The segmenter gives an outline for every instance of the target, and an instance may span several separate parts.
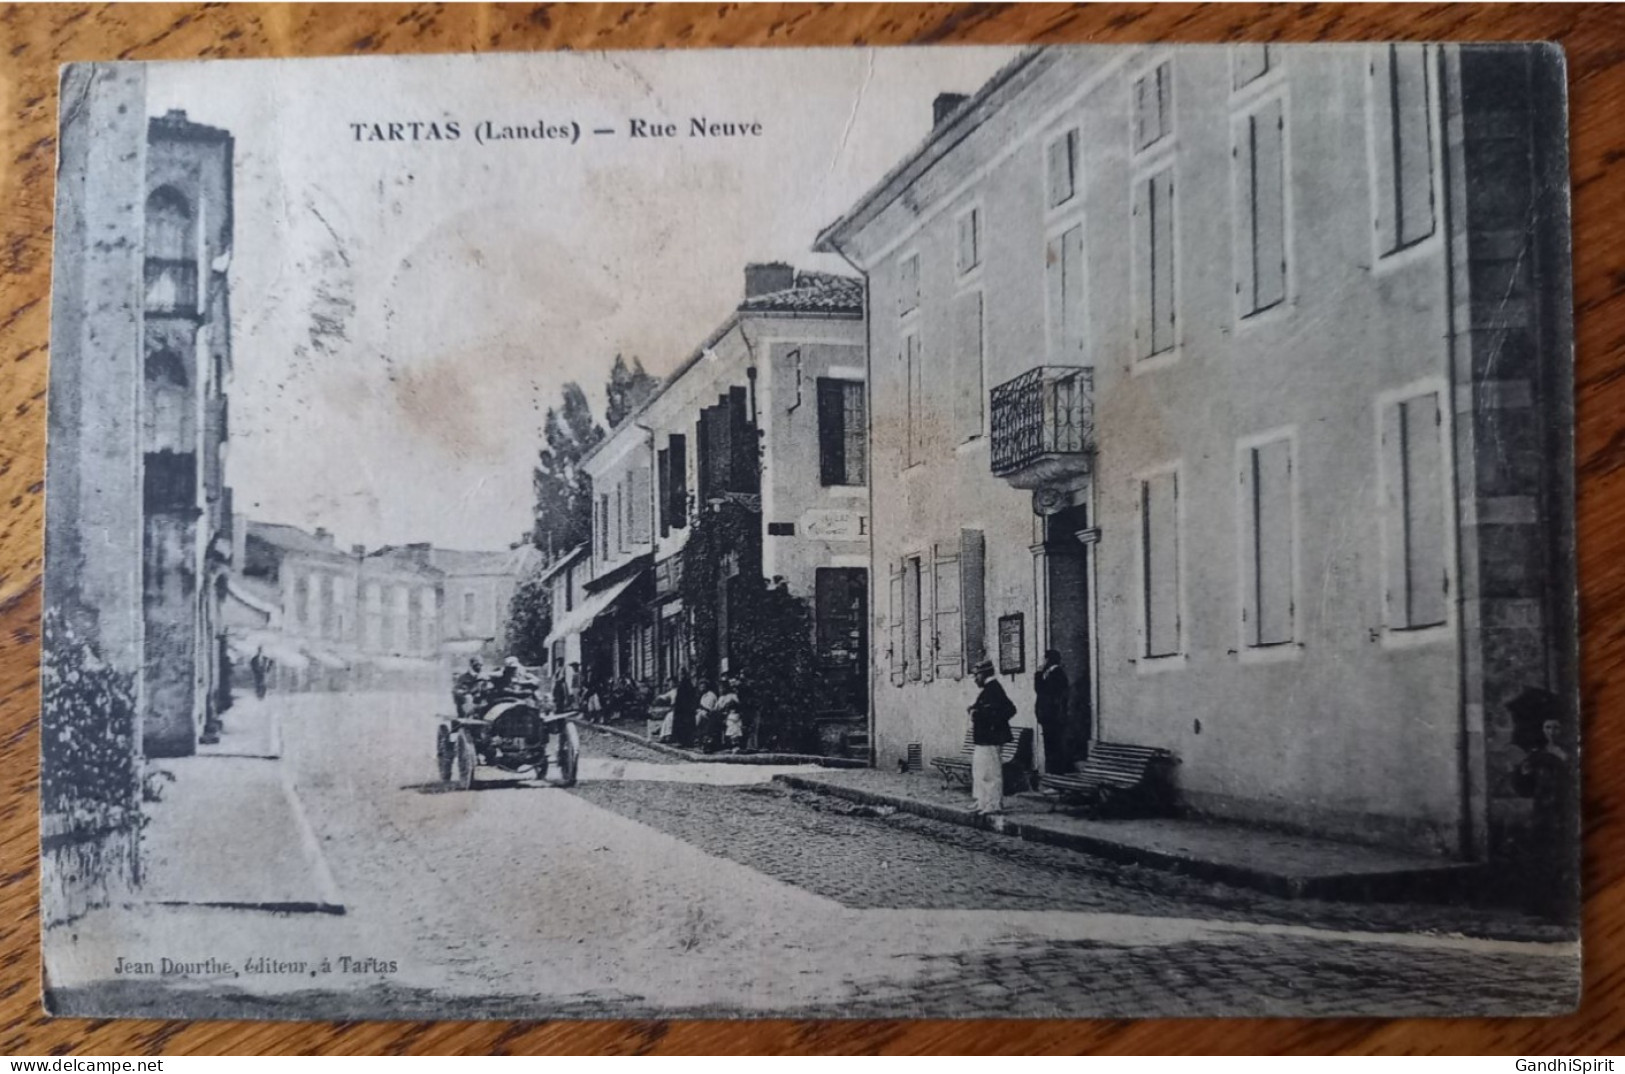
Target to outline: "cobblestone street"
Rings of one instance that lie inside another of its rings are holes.
[[[431,778],[434,698],[415,695],[314,695],[282,700],[283,764],[343,902],[343,915],[266,913],[206,906],[139,905],[92,915],[77,926],[76,944],[50,970],[57,1008],[152,1014],[172,1009],[176,990],[205,991],[216,1016],[264,1015],[319,1006],[337,1017],[400,1017],[457,1002],[471,1016],[821,1015],[826,1016],[1125,1016],[1164,1014],[1487,1014],[1567,1009],[1578,985],[1576,949],[1546,939],[1528,922],[1513,916],[1413,905],[1378,906],[1290,901],[1090,858],[1075,852],[784,788],[771,780],[784,766],[689,763],[586,727],[580,784],[570,790],[525,779],[482,777],[474,791],[449,793]],[[388,973],[129,980],[108,973],[107,952],[125,957],[318,959],[356,954],[389,963]]]

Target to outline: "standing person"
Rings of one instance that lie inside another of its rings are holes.
[[[267,692],[267,678],[270,662],[263,652],[263,647],[259,647],[249,664],[253,679],[255,693],[257,698],[264,699]]]
[[[1034,684],[1036,696],[1036,718],[1042,732],[1045,772],[1052,775],[1070,772],[1072,768],[1068,721],[1069,681],[1058,650],[1050,649],[1045,652],[1043,663],[1035,675]]]
[[[678,681],[674,698],[671,739],[674,744],[686,748],[693,744],[695,732],[695,717],[699,699],[695,685],[688,671],[684,669]]]
[[[969,708],[972,726],[972,782],[975,801],[973,812],[979,815],[1002,814],[1003,783],[1001,747],[1013,740],[1009,725],[1017,710],[996,678],[993,663],[984,659],[972,671],[979,690],[976,700]]]
[[[566,680],[564,661],[556,662],[553,676],[552,691],[553,710],[557,713],[570,711],[572,699]]]
[[[661,690],[653,699],[649,707],[647,734],[651,740],[669,742],[673,738],[675,706],[677,687],[669,676],[661,682]]]
[[[717,749],[720,738],[718,721],[719,715],[718,707],[719,697],[713,680],[708,678],[703,681],[699,700],[698,729],[699,742],[704,752],[713,752]]]
[[[717,702],[717,708],[722,724],[723,747],[736,754],[742,751],[744,743],[744,727],[741,703],[737,692],[738,681],[736,676],[728,676],[723,679],[723,691]]]

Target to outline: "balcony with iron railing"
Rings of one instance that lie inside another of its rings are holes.
[[[197,261],[188,259],[149,258],[145,258],[145,310],[150,315],[196,316],[198,312],[198,280]]]
[[[1029,489],[1091,473],[1095,448],[1093,368],[1077,366],[1038,366],[992,389],[990,396],[991,472],[1016,488]]]

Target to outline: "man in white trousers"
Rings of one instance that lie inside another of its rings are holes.
[[[978,696],[969,709],[972,726],[972,780],[975,812],[984,816],[1003,813],[1001,747],[1013,740],[1009,724],[1016,712],[1015,707],[996,678],[991,660],[984,660],[973,668],[974,679],[979,688]]]

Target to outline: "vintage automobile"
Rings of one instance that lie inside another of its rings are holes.
[[[471,788],[477,768],[483,765],[514,773],[532,769],[537,780],[547,778],[551,743],[555,754],[560,785],[568,787],[576,783],[580,747],[574,712],[546,713],[534,698],[499,698],[484,707],[474,706],[478,714],[441,718],[436,736],[436,755],[441,782],[463,790]]]

